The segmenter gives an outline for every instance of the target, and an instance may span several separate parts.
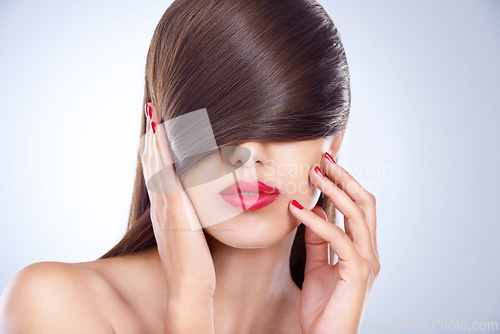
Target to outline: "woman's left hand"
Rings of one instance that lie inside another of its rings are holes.
[[[305,224],[306,261],[304,279],[300,304],[300,323],[303,334],[325,333],[347,334],[359,332],[364,311],[367,304],[374,281],[380,269],[376,240],[376,208],[375,197],[364,189],[347,171],[328,159],[323,153],[322,164],[328,177],[323,176],[311,168],[310,177],[313,184],[327,196],[344,216],[345,233],[340,227],[327,221],[325,212],[317,206],[311,211],[306,208],[300,209],[295,206],[293,200],[289,205],[290,211],[298,220]],[[328,243],[338,258],[338,262],[333,265],[328,263]]]

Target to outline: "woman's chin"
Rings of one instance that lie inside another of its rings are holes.
[[[294,231],[298,224],[293,218],[287,215],[272,217],[268,215],[259,219],[258,215],[241,214],[223,222],[204,228],[205,231],[220,242],[235,248],[242,248],[247,249],[268,247],[280,241]]]

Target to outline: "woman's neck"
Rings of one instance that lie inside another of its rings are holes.
[[[280,241],[268,247],[251,249],[243,249],[231,247],[220,242],[206,233],[206,237],[211,251],[216,273],[216,288],[214,298],[214,304],[215,324],[217,333],[241,333],[258,329],[267,331],[273,328],[282,329],[284,324],[279,321],[289,323],[295,320],[298,327],[298,311],[301,290],[295,284],[291,276],[290,267],[290,253],[297,229],[294,229]]]
[[[291,333],[300,333],[300,325],[298,316],[301,292],[291,277],[289,262],[291,249],[297,229],[294,229],[280,241],[267,248],[243,249],[227,246],[206,233],[206,238],[210,248],[216,272],[216,288],[214,298],[214,308],[215,328],[217,333]],[[154,264],[154,277],[165,274],[156,246],[149,249],[141,252],[149,261],[140,261],[145,265],[150,266]],[[165,283],[164,278],[154,281]]]

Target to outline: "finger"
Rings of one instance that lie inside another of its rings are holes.
[[[165,194],[169,193],[178,195],[171,196],[171,201],[178,201],[180,197],[178,193],[178,189],[176,177],[167,143],[166,135],[159,121],[160,118],[158,113],[150,103],[146,103],[145,108],[147,109],[146,114],[153,118],[146,121],[147,125],[146,132],[144,139],[140,145],[144,147],[141,161],[142,161],[146,181],[146,185],[152,204],[166,202],[168,201]]]
[[[350,236],[356,248],[363,257],[368,260],[373,258],[375,254],[369,227],[365,219],[364,211],[341,189],[334,183],[318,171],[319,167],[311,168],[310,176],[312,183],[328,197],[339,211],[350,221],[348,228]]]
[[[329,222],[307,209],[302,207],[296,200],[289,202],[289,209],[294,216],[308,227],[318,236],[327,242],[331,248],[338,256],[339,260],[348,261],[359,261],[360,256],[353,243],[340,227]]]
[[[146,102],[145,106],[146,122],[146,130],[145,134],[141,139],[141,147],[143,152],[141,156],[141,161],[147,189],[151,204],[151,212],[156,212],[155,207],[165,207],[168,205],[174,207],[176,203],[180,203],[180,197],[178,194],[176,199],[173,195],[168,202],[163,191],[166,187],[163,180],[165,179],[164,174],[160,172],[163,170],[158,160],[157,140],[153,130],[152,121],[148,116],[152,116],[153,111],[150,104]]]
[[[306,226],[304,238],[305,242],[306,252],[306,258],[305,271],[306,273],[324,265],[328,265],[328,242],[316,234],[310,227]],[[321,207],[317,206],[311,211],[319,217],[323,219],[327,220],[326,214]]]
[[[177,175],[169,148],[167,134],[165,128],[165,123],[161,123],[161,118],[157,109],[153,104],[148,103],[151,113],[151,129],[153,133],[151,136],[156,168],[155,170],[165,205],[165,209],[176,214],[176,219],[161,228],[166,229],[184,230],[189,231],[198,230],[202,228],[194,208]]]
[[[370,244],[366,247],[372,250],[365,253],[364,252],[360,252],[363,257],[364,258],[370,263],[373,269],[373,273],[374,272],[376,276],[379,272],[380,266],[378,255],[371,241],[370,240]],[[344,215],[344,226],[345,230],[348,235],[352,225],[353,225],[351,221],[346,217]]]
[[[153,145],[157,167],[156,168],[162,193],[166,201],[168,194],[175,194],[182,190],[180,183],[176,174],[174,165],[169,148],[167,134],[165,128],[166,122],[162,123],[161,118],[155,105],[147,103],[151,111],[152,123],[151,130],[154,126]]]
[[[147,116],[148,112],[148,106],[149,105],[145,104],[145,111],[146,117],[145,121],[146,125],[145,130],[145,134],[141,138],[140,145],[140,149],[141,163],[147,190],[149,195],[150,201],[153,201],[157,195],[154,187],[156,183],[152,179],[154,172],[153,164],[154,160],[151,155],[152,149],[152,133],[150,130],[150,122]]]
[[[370,230],[373,246],[378,258],[378,253],[376,233],[377,222],[376,219],[376,208],[375,197],[361,186],[358,181],[343,168],[335,162],[333,162],[334,160],[326,151],[322,158],[322,167],[328,176],[328,178],[347,194],[353,201],[361,207],[365,214],[366,220]]]

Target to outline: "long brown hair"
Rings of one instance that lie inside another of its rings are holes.
[[[348,65],[339,33],[323,7],[314,0],[207,0],[201,1],[175,0],[166,11],[155,29],[147,56],[144,99],[143,104],[150,102],[157,106],[162,122],[193,111],[206,108],[217,145],[237,145],[250,141],[280,142],[318,139],[340,133],[347,125],[351,99]],[[122,240],[100,258],[105,258],[129,254],[154,246],[156,242],[150,218],[150,204],[139,155],[127,229]],[[304,227],[302,223],[297,230],[290,257],[291,275],[298,287],[302,288],[305,263]],[[173,156],[181,156],[192,144],[176,138],[175,134],[170,137]],[[326,211],[329,221],[334,222],[334,206],[322,193],[317,205]],[[146,133],[146,119],[143,113],[140,136]],[[177,172],[181,178],[185,172],[182,168]]]

